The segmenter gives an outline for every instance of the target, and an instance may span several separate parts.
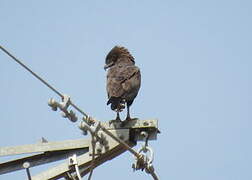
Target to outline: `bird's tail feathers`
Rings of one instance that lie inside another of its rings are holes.
[[[111,104],[111,109],[114,110],[123,111],[121,110],[125,108],[125,100],[119,97],[110,97],[110,98],[107,103],[107,105]]]

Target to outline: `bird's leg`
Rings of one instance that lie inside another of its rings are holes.
[[[128,121],[129,122],[131,120],[130,113],[130,107],[131,106],[127,105],[127,116],[125,120],[123,122],[122,120],[121,127],[122,127],[126,125]]]
[[[121,123],[122,122],[120,118],[119,112],[121,111],[117,109],[116,111],[117,115],[116,114],[116,119],[112,120],[109,121],[109,125],[113,123]]]
[[[119,111],[117,111],[117,115],[115,120],[117,121],[121,121],[119,113]]]
[[[124,127],[128,122],[133,120],[137,120],[139,118],[131,118],[130,115],[130,105],[132,104],[127,104],[127,116],[125,120],[123,122],[122,120],[121,127]]]
[[[127,105],[127,114],[126,121],[127,121],[131,120],[130,115],[130,106]]]

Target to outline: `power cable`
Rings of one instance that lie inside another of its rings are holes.
[[[57,90],[51,85],[38,75],[23,63],[8,51],[0,45],[0,49],[13,59],[15,61],[19,64],[34,76],[39,80],[45,85],[53,91],[62,98],[64,97],[62,93],[61,93]],[[70,101],[70,104],[78,111],[86,117],[87,117],[89,116],[76,105],[74,104]]]

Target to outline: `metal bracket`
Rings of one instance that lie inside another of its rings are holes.
[[[105,122],[101,123],[102,126],[109,130],[120,129],[131,129],[131,136],[133,139],[131,140],[138,141],[145,141],[146,138],[140,133],[144,131],[148,133],[148,140],[156,140],[157,138],[157,134],[161,132],[159,131],[158,126],[158,120],[156,119],[149,119],[145,120],[135,119],[130,121],[122,127],[121,128],[120,124],[115,124],[117,123],[112,124],[108,122]]]
[[[75,171],[79,180],[81,180],[82,179],[80,173],[78,165],[77,158],[76,154],[74,154],[74,155],[68,158],[68,163],[69,167],[72,167],[72,165],[75,169]]]

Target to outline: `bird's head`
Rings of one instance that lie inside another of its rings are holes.
[[[111,51],[107,54],[105,62],[104,70],[105,68],[105,70],[113,66],[123,60],[126,61],[131,62],[129,63],[135,64],[134,58],[129,52],[126,48],[118,46],[115,46],[115,47],[111,49]]]

